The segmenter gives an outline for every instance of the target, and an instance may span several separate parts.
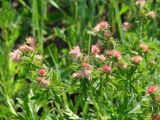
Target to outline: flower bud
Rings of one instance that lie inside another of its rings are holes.
[[[146,92],[148,94],[152,94],[158,90],[158,86],[157,85],[153,85],[149,87]]]
[[[41,76],[45,76],[46,74],[46,69],[43,68],[38,70],[38,74]]]

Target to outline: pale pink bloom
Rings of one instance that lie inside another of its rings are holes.
[[[136,55],[132,57],[132,61],[137,64],[141,61],[142,61],[142,57],[138,55]]]
[[[122,29],[125,31],[127,31],[129,27],[129,23],[128,22],[124,22],[122,26]]]
[[[99,55],[97,54],[95,57],[98,59],[103,62],[103,60],[104,62],[106,58],[103,54]]]
[[[72,48],[69,53],[73,59],[77,59],[82,57],[82,56],[79,46],[75,46],[74,48],[73,46],[73,50]]]
[[[158,90],[158,86],[157,85],[153,85],[149,87],[146,92],[148,94],[152,94]]]
[[[38,70],[38,74],[41,76],[45,76],[47,72],[45,68],[42,68]]]
[[[21,51],[20,53],[19,49],[15,50],[14,51],[10,53],[10,58],[15,62],[16,62],[20,61],[21,57]]]
[[[29,37],[27,38],[26,39],[28,44],[33,48],[35,48],[35,41],[33,37]]]
[[[146,15],[153,19],[155,18],[155,12],[153,11],[151,11]]]
[[[104,65],[102,68],[103,72],[108,73],[109,73],[113,70],[112,69],[110,65]]]
[[[50,82],[47,80],[44,79],[40,81],[39,84],[43,87],[48,87]]]
[[[44,77],[38,77],[35,79],[39,82],[40,82],[45,79],[44,78]]]
[[[92,70],[81,70],[77,72],[72,74],[72,77],[75,78],[85,78],[90,79],[91,71]]]
[[[104,30],[108,28],[109,26],[108,22],[106,21],[102,21],[99,23],[101,30]]]
[[[93,32],[98,33],[100,30],[101,26],[98,24],[93,28]]]
[[[82,64],[83,68],[88,69],[88,70],[91,69],[91,65],[89,63],[85,62]]]
[[[142,8],[145,6],[146,2],[146,0],[137,0],[136,3],[136,5],[138,5]]]
[[[148,45],[142,43],[138,46],[141,48],[143,52],[147,52],[149,49]]]
[[[117,50],[109,50],[111,51],[107,51],[106,54],[109,56],[115,57],[117,60],[121,59],[121,52]]]
[[[106,21],[102,21],[96,25],[93,29],[93,31],[97,33],[98,32],[102,30],[102,31],[108,28],[109,26],[108,22]]]
[[[100,47],[99,49],[98,45],[92,45],[91,51],[92,55],[95,55],[100,53]]]
[[[32,47],[25,44],[19,47],[19,49],[20,51],[25,52],[34,51],[34,47],[33,49]]]

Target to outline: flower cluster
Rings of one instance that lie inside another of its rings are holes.
[[[29,37],[25,40],[27,41],[22,45],[19,46],[18,49],[14,50],[10,53],[10,59],[15,62],[29,63],[27,64],[27,67],[30,62],[33,62],[31,63],[36,65],[34,66],[36,66],[40,67],[42,62],[42,58],[43,59],[41,55],[36,54],[36,44],[35,40],[31,37]],[[47,87],[49,85],[49,81],[47,80],[46,79],[46,69],[42,68],[43,69],[39,69],[38,72],[38,76],[36,80],[37,80],[42,87]],[[36,64],[38,63],[39,63],[41,64]],[[38,62],[35,62],[36,61]],[[32,68],[33,70],[33,67]]]
[[[10,58],[15,62],[19,62],[20,61],[23,54],[25,54],[25,52],[33,52],[35,49],[36,44],[35,46],[35,41],[32,37],[28,37],[26,40],[27,40],[27,42],[19,47],[18,49],[14,50],[12,50],[14,51],[10,53]]]
[[[112,67],[116,66],[120,68],[127,69],[128,65],[127,63],[122,60],[123,59],[122,55],[120,51],[115,49],[111,50],[104,50],[104,55],[100,48],[98,44],[95,44],[91,46],[91,56],[85,56],[85,53],[83,53],[83,56],[80,49],[79,46],[76,46],[71,49],[69,53],[74,61],[79,63],[81,67],[80,68],[79,70],[74,73],[73,73],[72,77],[75,78],[84,78],[91,79],[92,77],[92,71],[96,70],[100,70],[104,73],[106,73],[108,74],[112,72]],[[139,55],[134,55],[131,59],[134,64],[139,64],[143,59],[143,57]],[[147,45],[143,43],[139,45],[139,49],[141,49],[143,53],[144,53],[148,52],[149,48],[148,45]],[[97,68],[96,63],[91,65],[91,64],[88,63],[93,63],[94,60],[98,60],[97,62],[102,66]],[[112,58],[116,60],[115,63],[116,61],[115,65],[114,62],[112,60]],[[82,59],[79,59],[80,58]]]
[[[38,70],[38,73],[39,77],[38,75],[37,80],[42,87],[47,87],[49,85],[49,81],[48,80],[47,81],[45,77],[47,72],[45,68],[42,68]]]

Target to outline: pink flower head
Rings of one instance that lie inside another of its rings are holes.
[[[142,50],[143,52],[147,52],[149,49],[148,45],[142,43],[142,44],[139,45],[139,46]]]
[[[35,79],[39,82],[40,82],[45,79],[43,78],[45,77],[37,77],[37,79]]]
[[[147,16],[148,16],[153,19],[155,18],[155,12],[153,11],[149,11],[151,12],[148,12]]]
[[[82,54],[81,54],[79,46],[76,46],[72,49],[71,49],[69,53],[73,59],[77,59],[82,57]]]
[[[128,22],[124,22],[122,26],[123,30],[126,31],[127,31],[129,27],[129,23]]]
[[[102,62],[105,61],[106,58],[103,54],[101,55],[96,54],[98,55],[94,56]]]
[[[91,69],[91,65],[89,63],[85,62],[82,64],[83,68],[88,69],[88,70]]]
[[[160,120],[160,115],[159,115],[156,113],[154,113],[152,117],[152,120]]]
[[[102,68],[103,72],[108,73],[110,73],[112,70],[111,66],[107,65],[104,65]]]
[[[157,85],[153,85],[149,87],[146,92],[148,94],[152,94],[158,90],[158,86]]]
[[[91,51],[92,55],[95,55],[100,53],[100,49],[99,49],[98,45],[92,45]]]
[[[136,5],[138,5],[142,8],[145,6],[146,2],[146,0],[137,0],[136,3]]]
[[[138,55],[136,55],[132,57],[132,61],[137,64],[141,61],[142,61],[142,57]]]
[[[109,52],[108,50],[106,54],[109,56],[115,57],[117,60],[121,59],[121,55],[120,51],[116,50],[110,50]]]
[[[72,77],[75,78],[85,78],[90,79],[91,71],[89,70],[83,70],[79,71],[75,73],[72,74]]]
[[[108,22],[106,21],[102,21],[96,25],[93,30],[93,31],[97,33],[97,31],[98,33],[101,29],[102,31],[108,28],[109,26]]]
[[[21,52],[17,49],[18,50],[14,50],[14,51],[10,53],[10,58],[15,62],[16,62],[20,61],[21,56]]]
[[[25,44],[19,47],[20,51],[25,52],[34,51],[34,47],[33,49],[32,47]]]
[[[38,74],[41,76],[45,76],[46,74],[46,69],[43,68],[38,70]]]
[[[101,30],[104,30],[108,28],[109,26],[108,22],[106,21],[102,21],[99,23]]]

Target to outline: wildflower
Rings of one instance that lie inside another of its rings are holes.
[[[92,55],[95,55],[100,53],[100,49],[99,49],[98,45],[92,45],[91,51]]]
[[[146,2],[145,0],[137,0],[135,4],[140,6],[142,8],[145,6]]]
[[[148,94],[152,94],[158,90],[158,86],[157,85],[153,85],[149,87],[146,92]]]
[[[110,73],[112,70],[111,66],[107,65],[104,65],[102,68],[103,72],[108,73]]]
[[[36,81],[37,80],[39,82],[45,79],[43,78],[45,77],[37,77]]]
[[[88,70],[91,69],[91,65],[89,63],[85,62],[82,64],[83,68],[88,69]]]
[[[142,61],[142,57],[138,55],[136,55],[132,57],[132,61],[137,64],[141,61]]]
[[[47,80],[44,79],[40,81],[39,84],[43,87],[48,87],[50,82]]]
[[[98,55],[94,56],[102,62],[105,61],[106,58],[103,54],[101,55],[96,54]]]
[[[35,48],[35,40],[31,37],[29,37],[26,39],[28,44],[33,48]]]
[[[99,23],[101,30],[104,30],[108,28],[109,26],[108,22],[106,21],[102,21]]]
[[[99,32],[101,27],[100,26],[98,23],[93,29],[93,32],[98,33]]]
[[[75,78],[85,78],[90,79],[91,70],[81,70],[77,72],[72,74],[72,77]]]
[[[97,31],[98,33],[101,29],[102,31],[108,28],[109,26],[108,22],[106,21],[102,21],[96,25],[93,29],[93,31],[97,33]]]
[[[127,63],[122,62],[118,62],[117,65],[119,68],[124,68],[125,70],[128,66]]]
[[[147,52],[149,49],[148,45],[142,43],[142,44],[139,45],[139,46],[142,50],[143,52]]]
[[[20,53],[19,49],[15,50],[14,51],[10,53],[10,57],[14,62],[18,62],[20,60],[21,56],[21,51]]]
[[[121,59],[121,55],[120,51],[116,50],[109,50],[111,51],[107,51],[106,53],[108,56],[112,56],[116,58],[117,60]]]
[[[46,74],[46,69],[43,68],[38,70],[38,74],[41,76],[45,76]]]
[[[19,47],[20,51],[25,52],[34,51],[34,47],[33,49],[32,47],[25,44]]]
[[[153,19],[155,18],[155,12],[153,11],[149,11],[151,12],[148,12],[147,16]]]
[[[128,22],[124,22],[122,26],[122,29],[125,31],[127,31],[129,27],[129,23]]]
[[[82,54],[81,54],[79,46],[76,46],[72,49],[71,49],[69,53],[73,59],[77,59],[82,57]]]
[[[159,115],[156,113],[154,113],[152,117],[152,120],[160,120],[160,115]]]

